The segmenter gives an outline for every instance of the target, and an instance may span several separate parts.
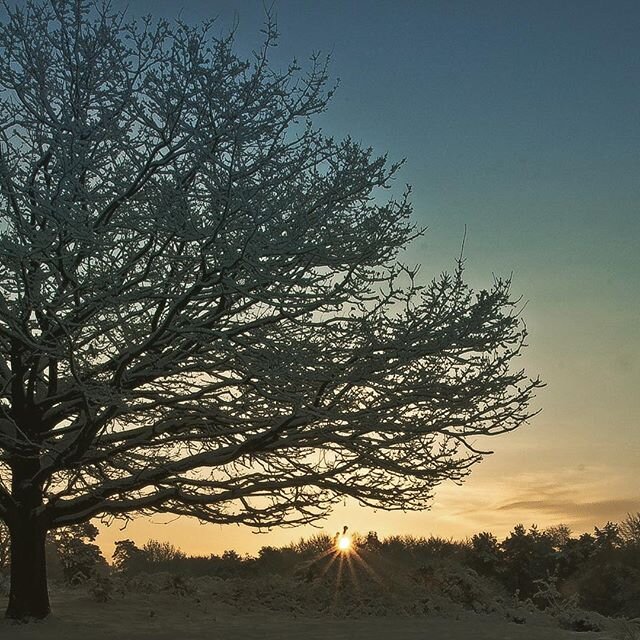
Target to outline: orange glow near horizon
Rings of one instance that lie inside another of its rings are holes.
[[[587,455],[576,444],[573,465],[562,461],[563,452],[533,446],[524,429],[521,434],[513,433],[503,449],[483,462],[462,486],[443,484],[437,490],[432,508],[428,511],[401,513],[363,508],[350,501],[338,506],[326,520],[296,529],[276,528],[257,534],[253,528],[231,525],[203,524],[192,518],[174,518],[167,516],[139,517],[126,522],[124,528],[117,521],[111,526],[100,526],[100,533],[96,541],[107,558],[111,558],[116,540],[130,539],[139,546],[151,539],[172,543],[189,555],[219,555],[228,550],[255,556],[263,546],[280,547],[317,534],[319,529],[332,538],[340,531],[331,548],[346,559],[354,555],[354,548],[343,554],[338,546],[339,538],[348,534],[342,531],[345,522],[349,522],[349,534],[375,531],[381,539],[391,535],[436,536],[461,540],[481,531],[490,531],[499,538],[506,537],[516,524],[522,523],[527,527],[535,523],[541,528],[559,524],[567,524],[576,535],[593,531],[594,526],[602,526],[608,521],[621,521],[627,514],[640,511],[640,499],[632,490],[631,476],[635,467],[611,469],[603,464],[581,464]],[[538,467],[532,471],[526,467],[534,452]]]

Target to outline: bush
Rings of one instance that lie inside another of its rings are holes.
[[[506,595],[500,587],[494,582],[482,577],[472,569],[451,561],[436,562],[423,566],[416,570],[414,576],[419,583],[425,587],[430,598],[445,600],[469,610],[479,613],[490,613],[501,609]]]
[[[462,543],[435,537],[392,536],[382,539],[374,532],[353,536],[355,553],[343,555],[336,551],[334,538],[323,533],[280,548],[265,546],[254,559],[228,550],[220,556],[189,557],[171,544],[151,541],[139,548],[130,539],[117,542],[113,564],[127,580],[129,590],[167,592],[185,596],[203,587],[230,604],[242,602],[244,607],[282,607],[285,611],[332,612],[339,615],[406,614],[445,611],[452,607],[483,612],[498,611],[518,622],[526,621],[525,611],[545,610],[567,629],[582,630],[602,625],[597,615],[587,615],[586,610],[609,616],[640,617],[640,546],[635,541],[636,517],[629,517],[619,527],[611,523],[574,539],[568,527],[560,525],[542,531],[518,525],[501,543],[491,533],[483,532]],[[108,588],[97,582],[96,597],[110,597],[100,593]],[[514,596],[513,611],[505,604]]]
[[[124,596],[124,584],[117,578],[108,573],[96,573],[86,584],[88,592],[96,602],[103,603],[110,601],[117,595]]]
[[[577,585],[581,606],[586,609],[596,611],[607,616],[624,616],[630,618],[640,617],[640,551],[633,552],[629,551],[625,552],[620,552],[596,558],[580,572],[577,581]]]

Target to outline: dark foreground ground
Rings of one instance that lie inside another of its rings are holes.
[[[525,625],[508,622],[498,616],[467,613],[443,617],[368,617],[357,619],[341,619],[330,617],[312,617],[274,612],[243,612],[241,605],[233,607],[196,598],[162,594],[131,595],[105,603],[97,603],[81,590],[59,590],[52,595],[54,614],[43,623],[15,624],[3,619],[0,623],[0,638],[23,640],[104,640],[108,639],[203,640],[242,640],[258,638],[268,640],[384,640],[566,640],[570,639],[635,640],[635,633],[613,624],[609,631],[594,633],[561,630],[543,615],[528,620]],[[6,607],[6,598],[0,598],[2,610]]]

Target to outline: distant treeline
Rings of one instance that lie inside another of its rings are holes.
[[[436,537],[394,536],[379,538],[376,532],[353,535],[353,549],[364,562],[378,567],[382,563],[399,571],[412,572],[444,562],[461,566],[496,584],[505,592],[523,601],[531,599],[535,602],[541,583],[553,585],[559,597],[567,599],[574,598],[580,607],[610,616],[640,617],[640,513],[630,514],[620,523],[610,523],[576,537],[565,524],[543,529],[518,525],[502,540],[485,531],[461,542]],[[108,571],[126,578],[145,573],[165,572],[187,578],[210,576],[221,578],[247,578],[269,575],[297,576],[302,580],[312,580],[327,558],[339,553],[335,547],[335,538],[321,534],[279,548],[264,546],[256,556],[242,556],[231,550],[220,555],[190,556],[170,543],[151,540],[140,547],[130,540],[117,541],[112,565],[108,565],[94,541],[98,531],[91,525],[82,525],[59,531],[49,539],[49,552],[52,563],[51,577],[71,584],[79,582],[100,571]],[[8,564],[7,538],[0,529],[0,563]]]

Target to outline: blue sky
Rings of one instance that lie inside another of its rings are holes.
[[[549,384],[538,396],[543,413],[528,426],[493,444],[497,455],[487,459],[464,487],[443,487],[431,512],[398,516],[372,513],[347,504],[326,525],[333,531],[347,521],[353,528],[401,533],[464,535],[490,527],[500,532],[519,521],[547,524],[566,522],[581,530],[640,509],[637,487],[637,462],[640,457],[640,287],[640,44],[640,2],[515,2],[278,0],[272,5],[282,35],[273,56],[274,65],[285,65],[294,55],[302,63],[314,50],[331,53],[331,77],[340,79],[339,89],[321,122],[328,135],[348,135],[395,159],[407,158],[397,184],[411,183],[416,221],[430,229],[408,252],[407,260],[423,263],[424,278],[452,265],[467,227],[466,254],[469,280],[476,286],[489,286],[493,274],[513,274],[514,292],[529,301],[524,315],[530,330],[530,348],[521,363]],[[129,15],[176,16],[181,5],[184,20],[195,22],[218,15],[221,32],[238,21],[237,52],[247,55],[260,44],[265,5],[258,0],[207,1],[130,0]],[[201,545],[254,550],[268,541],[241,531],[213,530],[212,536],[197,534]],[[161,530],[138,523],[132,534],[142,538],[192,537],[192,524],[179,522]],[[308,531],[275,533],[278,543]]]

